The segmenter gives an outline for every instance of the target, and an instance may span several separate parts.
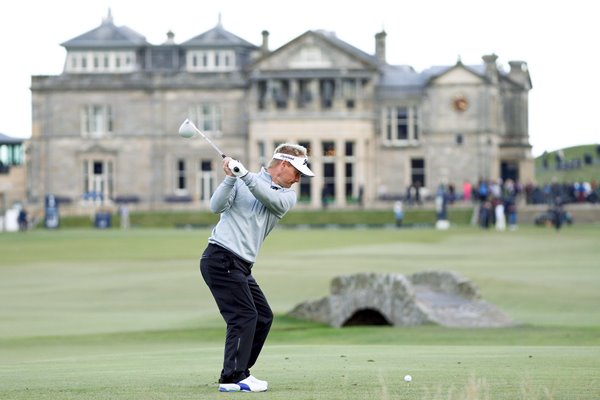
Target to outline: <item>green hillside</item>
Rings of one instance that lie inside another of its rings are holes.
[[[585,145],[572,147],[543,154],[535,159],[535,176],[537,184],[543,184],[551,182],[555,180],[559,182],[580,182],[585,181],[589,182],[596,181],[600,181],[600,155],[597,150],[598,144]],[[562,163],[557,162],[557,155],[561,150],[564,156]],[[544,159],[548,163],[544,166]]]

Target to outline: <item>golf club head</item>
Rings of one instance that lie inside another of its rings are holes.
[[[192,138],[198,135],[197,129],[192,122],[188,119],[186,119],[181,125],[178,132],[180,136],[184,137],[185,138]]]

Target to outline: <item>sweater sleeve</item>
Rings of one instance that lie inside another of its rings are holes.
[[[235,198],[236,191],[235,189],[236,177],[226,176],[222,183],[219,185],[211,197],[210,202],[210,208],[213,213],[219,214],[230,208],[232,203]]]

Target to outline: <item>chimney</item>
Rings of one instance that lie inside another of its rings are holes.
[[[266,54],[269,52],[269,42],[268,44],[269,38],[269,33],[267,30],[263,30],[262,33],[262,38],[261,53]]]
[[[530,90],[532,86],[529,73],[527,63],[523,61],[509,61],[510,70],[508,75],[510,79],[523,85]]]
[[[171,30],[169,30],[166,35],[167,37],[167,39],[164,44],[167,45],[174,45],[175,43],[174,39],[175,35],[173,31]]]
[[[386,38],[387,34],[383,29],[382,31],[376,34],[375,37],[376,40],[375,55],[379,62],[383,64],[386,64]]]
[[[498,68],[496,63],[498,56],[494,54],[486,55],[482,56],[485,66],[485,73],[488,78],[494,83],[498,82]]]

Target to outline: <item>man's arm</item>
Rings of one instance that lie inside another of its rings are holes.
[[[223,212],[229,208],[233,202],[235,195],[235,188],[236,178],[232,176],[226,176],[222,183],[219,185],[211,197],[210,202],[210,208],[212,212],[218,214]]]
[[[297,198],[296,194],[294,190],[281,188],[282,189],[276,190],[272,189],[268,183],[258,178],[258,174],[248,174],[241,178],[255,198],[262,203],[265,207],[279,218],[281,218],[296,204]]]

